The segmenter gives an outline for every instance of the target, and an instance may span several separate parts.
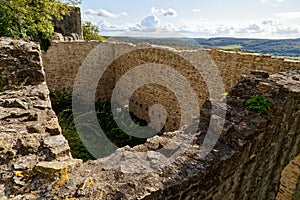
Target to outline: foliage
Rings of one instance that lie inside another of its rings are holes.
[[[248,110],[253,110],[261,114],[265,113],[266,111],[272,107],[272,103],[271,105],[264,96],[260,95],[255,95],[257,96],[253,96],[249,99],[244,102],[244,104]]]
[[[99,35],[99,28],[95,25],[91,23],[93,22],[85,21],[87,22],[83,22],[83,34],[84,40],[95,40],[104,41],[105,39],[105,38]]]
[[[73,6],[76,6],[82,3],[82,0],[68,0],[66,1],[68,5],[69,4]]]
[[[54,32],[53,18],[60,20],[64,15],[68,14],[70,7],[63,3],[57,0],[0,0],[0,36],[15,38],[22,38],[26,40],[30,40],[40,42],[43,50],[48,43],[49,43],[50,39]]]
[[[72,98],[70,94],[65,90],[61,92],[57,90],[52,90],[50,96],[52,104],[53,109],[56,113],[59,119],[59,123],[62,128],[62,132],[68,141],[70,146],[73,157],[82,159],[85,161],[95,159],[87,150],[83,144],[77,132],[73,121],[72,110]],[[113,142],[116,146],[121,147],[128,145],[133,146],[144,143],[147,140],[133,137],[123,132],[117,125],[115,121],[111,109],[118,109],[119,114],[118,117],[120,117],[122,121],[129,120],[124,118],[124,113],[127,108],[122,108],[117,105],[111,106],[110,102],[102,103],[97,102],[95,105],[97,117],[100,125],[108,139]],[[147,125],[147,122],[138,118],[131,113],[132,120],[136,123],[135,124],[143,126]],[[135,128],[133,125],[127,128]]]
[[[53,110],[58,114],[65,112],[67,110],[71,110],[72,106],[72,97],[68,91],[66,90],[68,89],[63,89],[63,91],[55,90],[57,89],[52,89],[50,95],[51,102]]]
[[[58,114],[59,121],[60,127],[61,125],[63,135],[65,136],[68,141],[71,151],[73,157],[76,158],[82,159],[84,161],[90,160],[94,160],[95,159],[88,151],[83,144],[79,136],[76,131],[75,125],[74,125],[72,116],[72,112],[73,111],[69,110],[71,112],[65,111],[62,113]]]
[[[115,121],[111,110],[114,109],[119,109],[119,112],[118,117],[122,119],[120,121],[127,124],[128,120],[130,120],[124,117],[124,113],[127,112],[127,108],[121,107],[117,105],[116,105],[112,107],[110,103],[109,102],[103,103],[98,103],[100,102],[96,103],[96,109],[97,117],[101,127],[104,131],[109,140],[117,146],[120,147],[127,146],[125,145],[134,146],[144,143],[146,140],[144,139],[136,138],[125,133],[119,128]],[[131,117],[135,124],[131,124],[128,128],[134,131],[135,126],[133,125],[138,125],[143,126],[147,125],[147,122],[138,118],[132,113],[131,112]]]

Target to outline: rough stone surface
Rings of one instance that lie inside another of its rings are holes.
[[[65,15],[62,20],[59,21],[57,20],[54,21],[54,30],[57,34],[53,37],[54,40],[67,41],[82,40],[83,38],[82,28],[81,17],[81,12],[79,7],[72,7],[70,11],[69,10],[69,15]]]
[[[200,125],[198,132],[197,139],[185,153],[177,157],[176,161],[169,165],[158,164],[155,171],[146,171],[132,174],[132,168],[139,168],[144,158],[137,152],[144,152],[148,154],[147,159],[154,163],[160,156],[151,151],[164,146],[166,141],[172,142],[172,134],[167,134],[148,139],[147,143],[133,148],[126,147],[117,151],[114,155],[110,156],[108,160],[116,159],[120,162],[128,160],[130,164],[113,168],[104,165],[106,158],[86,163],[70,174],[66,188],[60,188],[60,193],[64,197],[82,199],[94,199],[98,198],[109,199],[229,199],[275,199],[279,189],[281,172],[288,163],[300,153],[300,125],[299,121],[300,117],[299,107],[300,103],[300,82],[291,78],[300,76],[300,70],[275,74],[267,78],[259,73],[254,73],[240,78],[238,83],[227,96],[227,114],[224,128],[216,146],[205,158],[201,157],[201,146],[203,138],[207,131],[210,118],[211,102],[207,100],[201,111]],[[245,109],[243,102],[253,96],[261,93],[274,106],[265,114],[259,114]],[[188,132],[191,127],[187,127],[181,134]],[[197,126],[196,123],[190,126]]]
[[[299,188],[300,168],[300,155],[299,155],[293,160],[289,163],[282,172],[281,175],[280,186],[279,191],[277,195],[276,200],[287,199],[292,199],[296,200],[300,198],[299,194],[300,192]]]
[[[186,78],[199,100],[199,107],[203,104],[209,95],[208,87],[202,75],[207,73],[213,83],[216,75],[211,71],[209,63],[214,62],[217,66],[224,83],[225,90],[229,91],[231,87],[235,84],[239,76],[243,74],[248,74],[252,71],[259,70],[263,70],[271,74],[294,69],[300,69],[300,62],[276,58],[266,55],[246,53],[230,52],[218,50],[197,51],[177,51],[173,49],[147,45],[134,45],[119,43],[103,43],[92,41],[88,42],[55,42],[43,55],[44,65],[49,88],[55,88],[59,90],[66,89],[72,90],[76,76],[80,67],[89,54],[99,45],[100,49],[105,49],[105,51],[99,52],[96,57],[89,60],[101,58],[101,62],[113,58],[114,62],[111,63],[99,81],[96,98],[101,101],[107,101],[111,99],[112,92],[120,78],[132,69],[140,65],[148,63],[163,64],[170,66]],[[168,117],[165,128],[166,132],[180,129],[180,120],[181,108],[177,98],[171,90],[156,84],[152,85],[146,85],[138,89],[133,95],[130,100],[130,110],[134,112],[138,117],[143,118],[149,122],[149,108],[154,104],[162,104],[168,113]],[[149,75],[149,70],[134,77],[133,83],[140,81]],[[192,66],[190,61],[199,62],[200,59],[201,74]],[[185,103],[191,98],[182,94]],[[193,113],[194,109],[191,107],[188,113]],[[124,54],[125,50],[134,52]],[[98,66],[103,67],[100,62]],[[90,81],[87,77],[85,81]]]
[[[63,176],[61,174],[54,179],[50,177],[41,178],[40,168],[46,165],[48,170],[56,169],[54,164],[59,162],[61,169],[72,169],[73,166],[83,161],[72,159],[67,141],[61,134],[61,129],[59,126],[57,118],[51,107],[51,103],[49,97],[49,91],[45,81],[41,58],[41,53],[38,45],[34,43],[17,40],[13,40],[6,38],[0,38],[0,69],[2,80],[1,85],[5,91],[0,92],[0,199],[5,199],[8,197],[16,199],[36,199],[44,192],[38,188],[58,183]]]
[[[19,40],[14,40],[7,38],[0,38],[0,83],[5,91],[7,89],[20,88],[26,85],[35,85],[44,82],[44,74],[42,66],[42,60],[40,52],[40,46],[32,42],[27,42]]]
[[[217,121],[222,120],[217,113],[211,113],[211,107],[215,100],[206,101],[201,110],[200,118],[194,118],[193,123],[175,132],[169,132],[148,139],[146,143],[132,148],[126,147],[119,149],[109,157],[84,163],[80,160],[72,159],[67,141],[63,137],[55,115],[51,108],[48,89],[44,77],[43,68],[41,64],[39,47],[35,44],[1,38],[0,52],[1,74],[4,78],[1,84],[5,90],[0,93],[0,199],[164,199],[276,199],[289,199],[297,197],[297,192],[293,192],[296,183],[299,179],[297,168],[300,151],[300,111],[300,70],[295,70],[270,75],[264,72],[254,72],[247,76],[242,76],[226,97],[226,114],[225,126],[215,147],[205,158],[201,157],[203,153],[202,142],[207,131],[210,120]],[[244,101],[258,94],[263,94],[272,105],[265,115],[244,109]],[[177,134],[186,140],[191,134],[190,130],[196,127],[195,140],[188,146],[188,150],[176,157],[173,163],[164,163],[162,158],[177,150],[178,140],[174,139]],[[259,56],[269,62],[257,66],[281,66],[278,70],[286,71],[291,68],[298,68],[299,63],[287,62],[264,56]],[[251,55],[240,55],[216,51],[223,63],[232,55],[236,63],[243,62],[242,58],[256,58]],[[84,52],[75,51],[80,58],[68,61],[74,64],[85,57],[89,49],[96,43],[73,43],[80,48],[86,48]],[[55,73],[67,75],[76,74],[76,66],[67,74],[63,65]],[[13,69],[21,72],[23,68],[32,72],[17,76]],[[74,80],[73,76],[64,79],[66,86]],[[46,62],[58,63],[50,56]],[[163,154],[155,151],[167,146]],[[121,75],[127,70],[119,69],[117,75]],[[28,66],[21,61],[29,57]],[[220,128],[216,125],[212,127],[212,133]],[[219,104],[217,109],[225,109],[224,104]],[[70,43],[66,43],[65,50],[70,49]],[[66,59],[56,55],[55,59]],[[130,46],[123,44],[125,48],[131,48]],[[36,52],[36,58],[30,53]],[[126,59],[121,57],[120,63]],[[58,80],[56,74],[53,80]],[[144,167],[144,162],[150,165]],[[240,73],[246,72],[242,68]],[[227,72],[228,76],[234,72]],[[290,168],[289,163],[295,165]],[[141,55],[142,51],[134,56]],[[122,64],[117,62],[111,65]],[[153,171],[147,170],[149,166]]]

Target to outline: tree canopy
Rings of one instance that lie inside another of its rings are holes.
[[[75,6],[81,4],[82,2],[82,0],[67,0],[66,2],[71,5]]]
[[[0,0],[0,36],[15,38],[23,38],[23,39],[36,41],[41,43],[42,47],[45,42],[49,41],[54,32],[54,28],[53,19],[62,19],[63,16],[67,14],[70,8],[68,5],[57,0]]]
[[[94,25],[92,22],[88,21],[84,22],[83,23],[83,34],[84,40],[97,40],[101,41],[105,40],[105,38],[99,35],[99,30],[98,26]]]

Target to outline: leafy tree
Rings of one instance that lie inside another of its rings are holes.
[[[94,25],[92,22],[88,21],[84,22],[83,23],[83,34],[84,40],[97,40],[101,41],[105,40],[105,38],[99,35],[99,30],[98,26]]]
[[[50,39],[54,32],[53,18],[60,20],[64,15],[68,14],[70,7],[60,1],[56,0],[0,0],[0,36],[15,38],[23,38],[23,39],[36,41],[41,43],[42,49],[48,42],[49,44]]]
[[[71,5],[74,6],[78,5],[82,3],[82,0],[67,0],[66,2]]]

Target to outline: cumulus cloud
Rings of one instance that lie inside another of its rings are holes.
[[[142,20],[141,25],[142,27],[149,28],[158,28],[160,24],[160,19],[155,15],[150,15],[148,16]]]
[[[105,20],[103,20],[97,23],[100,29],[100,32],[125,32],[129,31],[138,33],[155,32],[171,32],[176,31],[176,27],[174,25],[166,23],[162,23],[158,16],[154,15],[150,15],[146,17],[139,23],[137,24],[128,23],[121,26],[111,24],[111,23]]]
[[[151,12],[153,15],[158,15],[169,16],[176,17],[177,15],[177,11],[171,8],[165,9],[158,9],[154,7],[152,7]]]
[[[103,9],[101,9],[97,11],[96,11],[92,9],[89,9],[85,11],[84,14],[89,15],[94,15],[102,17],[113,18],[118,18],[123,16],[127,16],[127,13],[126,12],[118,13],[113,13]]]
[[[103,20],[98,23],[101,33],[106,32],[110,33],[117,32],[129,32],[134,35],[135,34],[140,35],[144,33],[174,33],[183,34],[187,36],[198,37],[212,37],[225,36],[240,37],[263,38],[284,38],[299,37],[300,31],[300,26],[296,26],[288,25],[281,21],[273,19],[258,21],[250,22],[246,22],[242,24],[233,23],[229,24],[220,24],[205,22],[201,22],[197,25],[193,25],[185,22],[185,25],[175,25],[171,23],[166,23],[156,15],[152,14],[142,19],[140,23],[129,23],[120,25],[116,25],[112,24],[107,21]]]

